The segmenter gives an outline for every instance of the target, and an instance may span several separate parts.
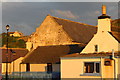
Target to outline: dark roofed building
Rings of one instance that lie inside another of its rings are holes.
[[[3,75],[6,74],[6,70],[8,70],[8,74],[11,74],[13,72],[19,72],[21,69],[21,71],[25,71],[26,69],[25,68],[26,64],[22,65],[25,67],[20,68],[21,64],[20,66],[21,61],[23,58],[28,52],[28,50],[23,48],[8,48],[8,52],[7,54],[7,49],[5,48],[0,48],[0,54],[2,55],[0,59],[1,59],[2,63],[2,73]],[[8,69],[6,69],[6,67],[8,64]]]
[[[6,61],[7,49],[5,48],[0,48],[0,50],[2,53],[2,63],[10,62],[8,63],[10,63],[15,60],[21,57],[24,57],[28,52],[28,50],[26,49],[18,48],[14,48],[8,49],[8,61]],[[14,60],[13,58],[14,55]]]
[[[59,63],[60,61],[60,56],[61,56],[74,53],[78,52],[82,52],[81,51],[84,47],[85,45],[80,44],[78,45],[79,44],[76,44],[72,45],[62,45],[48,46],[39,46],[35,49],[34,50],[29,52],[25,57],[22,62],[25,63],[35,64],[39,64],[54,63]]]

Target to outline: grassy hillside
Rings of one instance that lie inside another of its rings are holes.
[[[19,37],[15,37],[9,36],[8,39],[8,47],[11,48],[25,48],[26,46],[25,42],[26,44],[26,42],[23,38]],[[0,36],[1,40],[0,38],[0,42],[2,43],[0,46],[1,47],[5,46],[6,44],[7,46],[7,34],[6,33],[2,33]]]

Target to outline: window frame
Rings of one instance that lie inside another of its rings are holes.
[[[83,73],[86,74],[100,74],[101,70],[101,63],[102,62],[98,61],[93,62],[95,61],[91,62],[84,62],[83,69]],[[85,68],[85,63],[94,63],[94,69],[93,73],[86,73]],[[99,73],[96,72],[96,63],[99,63]]]

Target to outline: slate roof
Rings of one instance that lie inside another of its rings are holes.
[[[119,32],[120,32],[120,19],[114,19],[116,20],[112,20],[111,23],[112,31]]]
[[[85,45],[81,45],[75,44],[77,45],[63,45],[49,46],[39,46],[34,50],[29,52],[25,57],[22,62],[24,63],[39,64],[53,63],[57,63],[60,62],[60,56],[61,56],[74,53],[78,52],[82,52],[81,51],[84,46]]]
[[[112,31],[113,32],[109,32],[120,44],[120,32],[116,32]]]
[[[120,19],[114,19],[116,20],[112,20],[111,24],[112,28],[112,31],[110,33],[120,44]]]
[[[15,54],[11,52],[9,48],[8,50],[8,61],[9,63],[21,57],[24,57],[28,52],[28,50],[27,49],[17,48],[12,48],[11,47],[12,51],[14,51],[16,55],[12,55]],[[2,63],[8,62],[6,61],[7,49],[5,48],[0,48],[0,54],[2,54]]]
[[[63,19],[51,16],[54,20],[55,21],[60,25],[62,25],[62,26],[64,30],[70,37],[71,38],[73,39],[71,40],[75,40],[72,42],[77,42],[87,44],[91,39],[93,37],[97,30],[97,27],[95,26],[90,25],[78,22],[71,21],[66,19]]]

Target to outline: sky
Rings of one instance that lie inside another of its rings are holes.
[[[2,8],[0,9],[2,13],[0,13],[1,22],[0,26],[2,26],[1,32],[6,32],[5,27],[8,23],[10,26],[10,31],[19,31],[24,33],[24,35],[29,35],[33,33],[31,32],[35,32],[35,29],[40,26],[40,25],[47,15],[48,14],[52,15],[50,16],[60,17],[58,18],[68,19],[74,21],[88,24],[93,25],[97,25],[97,17],[101,15],[101,8],[102,4],[106,5],[107,7],[107,14],[111,16],[113,20],[118,18],[118,4],[117,0],[115,1],[117,2],[58,2],[54,2],[54,0],[40,0],[45,2],[38,2],[37,0],[33,0],[37,2],[33,2],[28,0],[10,0],[12,1],[5,0],[1,0],[0,7]],[[65,0],[67,1],[69,0]],[[27,2],[24,2],[25,1]]]

